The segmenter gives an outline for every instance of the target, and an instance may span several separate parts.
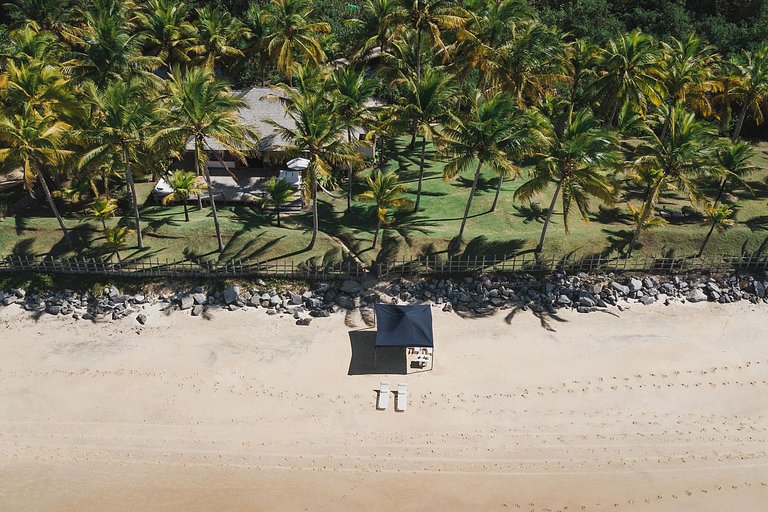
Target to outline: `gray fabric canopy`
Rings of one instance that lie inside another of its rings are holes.
[[[431,308],[427,305],[405,305],[383,304],[376,303],[375,308],[377,330],[375,347],[433,347],[433,337]]]

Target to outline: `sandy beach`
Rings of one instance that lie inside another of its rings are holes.
[[[408,511],[432,510],[503,511],[762,511],[768,502],[768,311],[765,306],[701,304],[669,307],[635,305],[626,312],[581,314],[566,312],[543,321],[529,312],[467,320],[434,308],[435,370],[404,375],[372,373],[369,361],[370,331],[349,329],[342,312],[304,327],[259,311],[215,312],[205,319],[148,308],[146,327],[131,319],[101,324],[48,317],[35,321],[11,306],[0,310],[0,511],[299,511],[303,510]],[[408,383],[411,403],[407,412],[384,411],[374,409],[380,380]],[[399,369],[400,353],[384,354],[383,371]]]

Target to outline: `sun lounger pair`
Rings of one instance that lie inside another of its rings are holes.
[[[395,403],[395,410],[399,412],[403,412],[407,410],[407,385],[404,383],[399,383]],[[378,392],[377,403],[377,409],[384,410],[388,408],[390,390],[388,382],[382,381]]]

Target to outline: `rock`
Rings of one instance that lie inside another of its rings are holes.
[[[223,296],[225,304],[229,305],[235,303],[239,299],[240,289],[238,286],[230,286],[225,289]]]
[[[206,304],[208,300],[205,294],[201,292],[197,292],[192,295],[192,296],[194,300],[195,304],[201,305],[205,305]]]
[[[468,293],[464,292],[460,292],[458,297],[458,301],[463,303],[467,303],[471,301],[471,297]]]
[[[310,316],[318,318],[321,318],[330,317],[330,312],[327,310],[314,310],[310,311]]]
[[[759,281],[755,281],[753,287],[754,285],[754,291],[755,295],[759,298],[763,298],[766,297],[766,293],[767,289],[765,284]]]
[[[249,296],[245,303],[248,307],[251,307],[258,308],[260,305],[259,295],[255,294]]]
[[[267,283],[260,278],[259,277],[256,281],[256,284],[261,287],[265,287]]]
[[[235,311],[239,309],[241,307],[234,303],[227,305],[229,311]]]
[[[558,304],[564,306],[568,306],[572,304],[572,300],[566,295],[562,294],[558,297],[557,302]]]
[[[452,312],[453,310],[452,304],[450,302],[446,302],[442,309],[443,312]]]
[[[302,298],[305,300],[308,300],[313,298],[314,297],[314,293],[313,292],[308,290],[302,294]]]
[[[179,299],[180,309],[183,310],[189,309],[193,307],[196,302],[191,294],[186,293],[182,295]]]
[[[646,295],[641,298],[640,297],[640,302],[645,305],[650,305],[654,303],[655,301],[654,297],[653,297],[649,295]]]
[[[630,291],[635,292],[636,292],[642,289],[643,285],[642,281],[638,279],[635,278],[631,278],[629,283],[629,287]]]
[[[278,313],[275,309],[271,308],[270,308],[266,311],[268,315],[274,315]]]
[[[196,286],[193,290],[194,293],[199,294],[204,294],[205,292],[205,287],[203,286]]]
[[[707,295],[699,288],[694,288],[685,298],[690,302],[696,303],[697,302],[707,301],[708,299]]]
[[[50,305],[45,308],[46,313],[53,315],[58,315],[61,311],[61,307],[56,305]]]
[[[132,302],[136,304],[143,304],[146,300],[146,298],[144,294],[139,293],[139,294],[134,295],[132,299]]]
[[[596,301],[592,298],[587,296],[583,296],[579,298],[579,304],[580,306],[591,307],[589,308],[596,306]]]
[[[593,295],[597,295],[601,293],[603,289],[602,285],[596,284],[591,284],[588,289]]]
[[[276,306],[282,304],[282,298],[278,295],[276,294],[269,297],[269,302],[271,306]]]
[[[191,315],[194,316],[200,316],[204,311],[204,306],[201,304],[197,304],[192,308]]]
[[[611,282],[611,287],[617,292],[624,296],[629,295],[630,291],[629,287],[623,285],[615,281]]]
[[[311,325],[310,324],[312,320],[312,317],[302,317],[304,318],[300,318],[296,321],[296,325],[305,326]]]
[[[289,292],[289,303],[292,305],[301,305],[303,302],[303,298],[302,296],[298,294],[293,292]]]
[[[355,303],[353,299],[347,295],[341,294],[336,297],[336,303],[341,307],[345,309],[350,310],[355,309]]]
[[[710,292],[714,292],[718,294],[722,293],[720,288],[717,284],[717,283],[711,281],[709,282],[708,282],[706,286],[707,288]]]
[[[596,311],[597,309],[596,307],[580,306],[577,307],[577,312],[582,313],[588,313]]]
[[[356,282],[349,280],[345,280],[340,288],[340,291],[349,294],[353,294],[358,293],[362,290],[362,286]]]
[[[144,314],[139,314],[136,317],[136,321],[140,324],[144,326],[147,320],[147,316]]]
[[[24,289],[20,288],[12,290],[12,291],[15,296],[19,298],[24,298],[26,295],[26,293]]]

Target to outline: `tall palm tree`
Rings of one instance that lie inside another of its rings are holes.
[[[411,77],[406,78],[403,90],[403,99],[398,108],[397,116],[414,124],[421,135],[421,144],[419,162],[419,170],[417,190],[414,205],[414,213],[418,211],[421,199],[427,140],[433,140],[437,134],[437,125],[448,119],[448,114],[457,94],[457,89],[449,76],[436,68],[427,68],[419,81]]]
[[[107,219],[113,216],[118,207],[117,200],[100,197],[95,199],[87,211],[88,215],[92,218],[101,222],[105,234],[107,230],[106,219]]]
[[[215,190],[212,184],[207,164],[209,147],[207,139],[214,139],[235,158],[244,160],[246,152],[255,147],[256,134],[243,124],[237,112],[247,105],[242,99],[232,94],[227,83],[215,77],[211,70],[204,68],[194,68],[183,74],[179,68],[174,68],[164,94],[163,120],[169,124],[167,128],[159,130],[149,141],[167,137],[174,137],[182,141],[192,140],[194,163],[196,173],[203,176],[206,182],[215,228],[219,253],[223,251],[223,245],[215,200]]]
[[[681,102],[702,115],[706,117],[711,114],[710,93],[716,86],[713,77],[713,66],[717,57],[714,48],[706,44],[696,34],[691,34],[681,41],[673,37],[669,43],[662,41],[662,66],[661,79],[662,93],[669,108],[662,129],[661,136],[662,140],[666,135],[672,110]]]
[[[697,254],[697,257],[701,257],[712,234],[715,229],[722,233],[725,229],[733,225],[736,222],[731,218],[733,214],[733,209],[726,205],[722,204],[718,205],[708,205],[705,209],[705,224],[711,226]]]
[[[768,96],[768,43],[765,44],[755,52],[744,52],[744,62],[741,67],[742,71],[742,87],[740,93],[741,110],[732,137],[734,143],[739,138],[748,110],[752,109],[756,124],[761,124],[763,120],[762,103]]]
[[[714,84],[712,96],[712,102],[717,110],[717,115],[719,118],[719,134],[723,135],[727,133],[732,122],[733,108],[734,103],[738,102],[740,95],[740,91],[743,90],[743,76],[741,67],[735,58],[721,59],[716,65],[714,73]]]
[[[200,196],[207,188],[206,184],[201,182],[201,177],[194,173],[181,170],[177,170],[170,175],[166,180],[169,185],[174,191],[170,194],[166,195],[162,200],[162,204],[166,205],[172,202],[181,202],[183,206],[185,217],[185,222],[190,222],[187,203],[189,198],[195,196]]]
[[[449,159],[442,174],[445,180],[451,179],[474,167],[474,176],[459,232],[454,242],[458,248],[461,241],[482,168],[485,164],[498,173],[514,173],[516,169],[504,149],[510,136],[510,117],[513,107],[511,97],[505,93],[500,93],[488,98],[478,92],[472,100],[470,112],[463,119],[451,114],[451,121],[445,128],[441,140],[441,151]]]
[[[376,210],[377,225],[375,230],[372,248],[376,247],[381,226],[388,223],[387,218],[390,212],[404,209],[410,206],[411,202],[402,196],[407,190],[402,184],[398,184],[397,176],[393,173],[384,173],[376,169],[366,178],[367,190],[357,196],[357,199],[364,202],[370,202],[375,204]]]
[[[368,78],[365,72],[355,70],[350,67],[342,67],[334,70],[331,79],[333,87],[334,100],[336,104],[337,114],[341,119],[343,127],[347,134],[348,141],[352,143],[354,131],[368,124],[371,117],[368,103],[376,91],[378,85],[376,81]],[[351,207],[353,176],[352,168],[348,170],[347,210]]]
[[[156,120],[156,109],[153,101],[147,101],[149,96],[147,88],[136,81],[128,82],[120,81],[110,83],[102,92],[92,88],[87,88],[89,98],[92,103],[92,133],[88,134],[88,138],[92,145],[91,149],[80,159],[79,166],[83,167],[95,160],[122,161],[128,191],[134,218],[138,249],[144,249],[141,223],[132,165],[132,156],[137,150],[141,140],[149,137],[148,132]]]
[[[190,53],[196,55],[208,70],[213,70],[218,62],[223,58],[243,56],[243,51],[236,45],[249,36],[249,31],[243,23],[224,9],[217,6],[207,5],[201,8],[196,9],[197,19],[194,24],[194,31],[192,35],[197,44],[189,48]]]
[[[31,61],[54,62],[56,58],[60,57],[63,51],[64,47],[58,37],[52,32],[46,30],[42,30],[38,24],[34,21],[29,21],[22,27],[12,31],[9,35],[8,46],[1,56],[10,58],[19,63],[26,63]],[[28,20],[31,18],[24,18]]]
[[[290,201],[293,197],[295,192],[291,185],[283,179],[277,179],[276,177],[272,177],[266,184],[266,188],[267,196],[262,199],[262,205],[274,208],[277,221],[277,227],[281,227],[281,219],[280,215],[282,206]]]
[[[723,175],[719,189],[712,206],[717,207],[728,184],[734,180],[742,182],[744,177],[750,174],[759,168],[752,163],[756,153],[750,144],[741,141],[733,143],[723,144],[717,151],[716,155],[718,163]]]
[[[270,32],[266,38],[267,48],[278,69],[290,80],[294,62],[310,61],[318,65],[327,59],[318,38],[320,34],[330,33],[331,29],[329,23],[312,21],[313,10],[305,0],[271,0],[269,5],[264,15],[264,21],[269,28]]]
[[[564,227],[567,233],[569,229],[569,214],[575,205],[583,219],[587,222],[590,208],[590,195],[606,203],[611,203],[615,196],[615,189],[610,173],[618,166],[620,159],[616,137],[609,131],[601,127],[598,121],[588,109],[582,109],[575,113],[571,123],[560,131],[550,118],[543,128],[546,138],[535,168],[530,179],[521,185],[515,192],[515,199],[525,201],[546,190],[551,184],[555,184],[555,188],[543,227],[540,240],[535,250],[541,252],[551,218],[559,198],[561,203]]]
[[[630,256],[635,247],[645,220],[651,213],[653,208],[663,192],[672,186],[688,194],[692,200],[700,196],[694,179],[712,171],[715,156],[714,151],[715,145],[714,132],[710,126],[696,119],[693,114],[677,108],[670,118],[668,134],[664,140],[646,125],[640,144],[634,148],[631,165],[640,172],[653,176],[653,181],[648,183],[642,207],[643,217],[636,227],[626,255]]]
[[[174,65],[189,62],[189,51],[194,43],[195,28],[189,21],[191,10],[188,4],[179,0],[148,0],[141,8],[136,15],[139,23],[146,36],[149,50],[170,68]]]
[[[399,0],[400,6],[395,15],[396,23],[415,32],[416,36],[415,44],[416,60],[415,64],[416,80],[421,80],[423,68],[423,46],[425,37],[429,42],[429,46],[444,54],[447,50],[447,46],[443,38],[443,31],[457,30],[465,25],[469,15],[463,8],[457,6],[450,0]]]
[[[61,115],[70,114],[76,109],[76,100],[75,89],[68,78],[63,75],[61,68],[37,59],[32,59],[24,62],[6,61],[4,73],[0,73],[0,101],[5,104],[7,108],[6,112],[20,114],[25,110],[31,110],[40,115],[51,114],[55,112]]]
[[[400,16],[402,7],[399,0],[365,0],[360,7],[360,17],[347,20],[347,23],[360,28],[361,32],[369,37],[363,41],[355,55],[356,59],[362,59],[374,50],[378,50],[379,53],[387,52],[390,44],[398,35],[401,28],[397,25],[397,21]]]
[[[601,106],[605,112],[607,123],[612,127],[622,104],[632,103],[642,112],[646,112],[650,103],[659,104],[659,82],[662,70],[659,54],[653,38],[643,33],[638,29],[609,41],[608,47],[601,51],[598,63],[598,77],[593,84],[594,96],[601,99]]]
[[[311,200],[313,217],[312,238],[307,249],[312,250],[316,242],[319,229],[318,203],[317,196],[319,180],[327,178],[334,168],[356,168],[362,165],[362,157],[343,135],[343,127],[332,102],[323,94],[310,92],[302,94],[296,94],[289,104],[288,116],[293,122],[293,126],[285,126],[275,122],[270,122],[285,140],[291,141],[292,145],[286,151],[304,155],[310,162],[303,178],[305,199]]]
[[[50,175],[50,168],[61,164],[61,162],[73,152],[63,149],[65,136],[70,129],[69,125],[60,121],[56,121],[52,115],[38,115],[31,111],[27,111],[21,114],[0,118],[0,141],[4,144],[0,148],[0,163],[6,170],[22,167],[25,187],[31,197],[34,193],[34,184],[36,180],[44,192],[48,203],[61,229],[65,240],[70,249],[74,249],[69,233],[53,200],[47,181],[46,174]]]

